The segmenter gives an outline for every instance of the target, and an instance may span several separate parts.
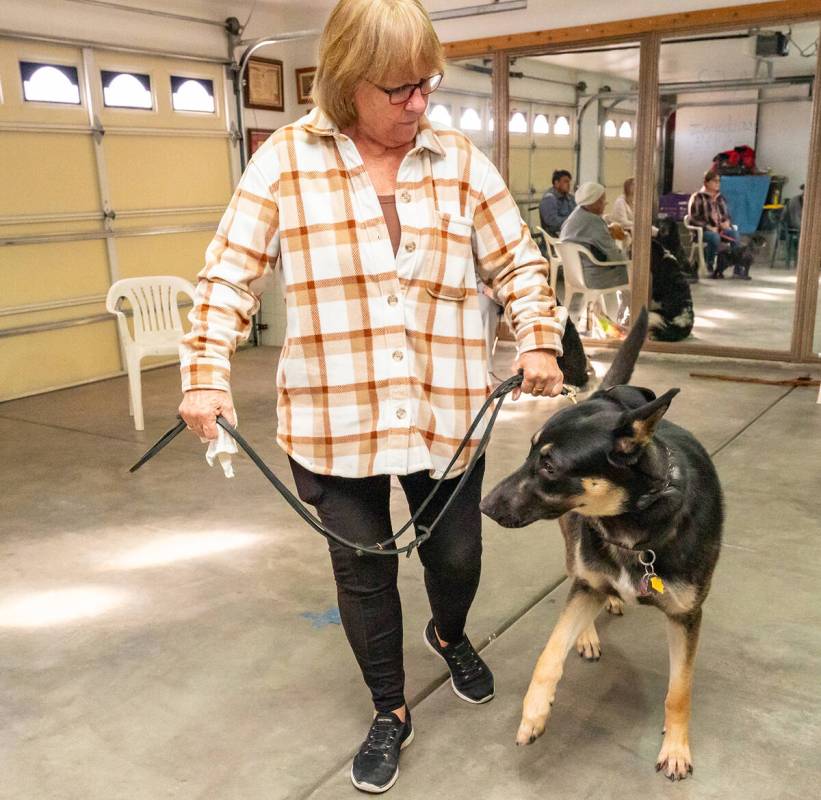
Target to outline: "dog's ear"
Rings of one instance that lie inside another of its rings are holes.
[[[623,413],[614,431],[613,447],[607,459],[616,466],[629,466],[635,464],[638,460],[644,447],[650,442],[658,424],[668,409],[672,400],[680,390],[676,388],[670,390],[660,397],[637,408]]]

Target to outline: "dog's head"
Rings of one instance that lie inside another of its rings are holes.
[[[647,477],[640,468],[643,453],[678,389],[672,389],[658,399],[650,390],[626,385],[647,332],[647,314],[643,311],[618,353],[600,388],[588,399],[577,406],[568,407],[553,415],[533,437],[529,454],[523,465],[500,483],[482,500],[481,510],[504,527],[522,527],[540,519],[555,519],[572,510],[587,516],[614,516],[631,509],[640,496],[647,491]]]

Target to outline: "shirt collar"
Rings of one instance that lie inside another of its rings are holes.
[[[301,118],[294,124],[310,133],[319,136],[331,136],[335,138],[344,137],[336,125],[327,114],[317,107]],[[444,147],[436,134],[427,117],[423,116],[420,120],[419,127],[416,137],[414,149],[427,149],[440,156],[446,156]]]

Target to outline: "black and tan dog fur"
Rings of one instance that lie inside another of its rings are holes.
[[[684,779],[693,770],[688,737],[693,672],[702,610],[720,550],[723,511],[720,484],[709,456],[690,433],[662,418],[678,390],[674,388],[657,399],[651,391],[627,385],[647,331],[647,312],[642,312],[598,390],[585,401],[554,414],[533,438],[530,452],[523,466],[496,486],[482,502],[482,512],[507,528],[519,528],[541,519],[558,519],[566,544],[567,570],[572,582],[566,605],[537,664],[523,704],[523,713],[516,739],[518,744],[532,744],[544,731],[567,654],[573,646],[587,660],[598,660],[601,650],[594,620],[603,608],[618,614],[625,602],[655,606],[666,615],[670,665],[663,740],[656,767],[672,780]],[[665,591],[641,594],[640,584],[650,549],[655,553],[654,572],[662,579]]]

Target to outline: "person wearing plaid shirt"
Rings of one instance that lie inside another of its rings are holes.
[[[732,224],[726,200],[720,192],[720,175],[711,169],[705,173],[703,185],[699,191],[692,194],[688,203],[688,212],[690,224],[702,228],[706,263],[711,277],[719,278],[723,277],[723,267],[719,264],[713,265],[724,239],[729,247],[739,246],[738,234]]]
[[[566,317],[547,282],[548,269],[497,169],[461,132],[430,123],[425,115],[428,95],[440,85],[444,63],[441,46],[420,0],[342,0],[332,12],[321,38],[312,112],[273,134],[253,155],[207,252],[191,316],[192,328],[181,344],[183,399],[179,413],[198,435],[215,438],[217,413],[233,418],[229,357],[248,334],[258,302],[250,284],[270,268],[282,271],[287,311],[286,336],[277,371],[278,444],[287,452],[301,500],[315,506],[324,525],[351,540],[374,544],[390,537],[390,475],[398,476],[412,513],[424,502],[490,391],[486,350],[475,276],[493,289],[516,336],[525,394],[556,396],[563,380],[557,362]],[[363,555],[329,541],[342,624],[372,695],[376,716],[350,770],[354,786],[368,792],[385,792],[398,777],[399,752],[414,734],[404,695],[402,611],[397,587],[398,558]],[[465,701],[480,704],[494,697],[494,678],[463,631],[480,576],[482,459],[429,540],[419,547],[432,614],[424,641],[448,665],[454,690]],[[429,524],[452,493],[484,430],[480,425],[458,463],[418,522]]]

